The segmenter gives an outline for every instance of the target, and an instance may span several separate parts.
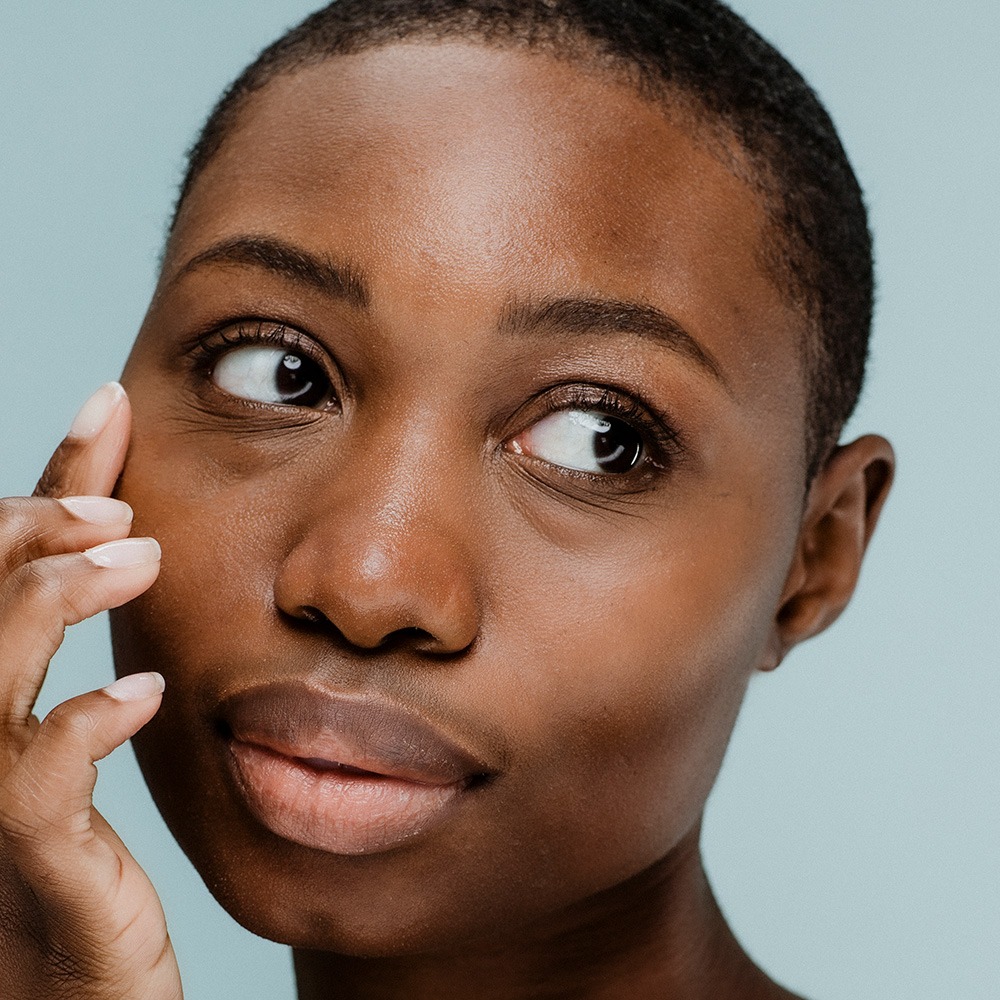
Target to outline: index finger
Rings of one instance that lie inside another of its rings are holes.
[[[130,434],[131,410],[125,391],[118,382],[109,382],[101,387],[86,401],[74,420],[69,432],[53,454],[34,491],[34,495],[55,498],[71,496],[110,496],[123,467]]]

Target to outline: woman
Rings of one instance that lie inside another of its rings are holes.
[[[698,4],[603,13],[598,6],[344,3],[321,12],[270,50],[222,101],[193,152],[154,298],[122,378],[88,402],[30,499],[6,502],[4,664],[8,758],[0,799],[4,835],[5,975],[12,996],[180,996],[180,980],[154,889],[91,805],[95,761],[135,733],[140,763],[166,821],[220,902],[251,930],[293,945],[301,996],[788,997],[741,950],[714,903],[698,856],[700,817],[749,679],[832,621],[847,603],[892,476],[892,449],[878,436],[835,445],[859,389],[871,303],[870,255],[860,195],[829,122],[793,70],[722,7]],[[112,606],[118,684],[66,702],[38,726],[29,714],[64,625]]]

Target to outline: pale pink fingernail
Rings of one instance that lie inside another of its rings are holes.
[[[109,382],[102,386],[85,402],[73,421],[67,437],[82,441],[93,439],[104,429],[116,407],[126,395],[123,387],[117,382]]]
[[[133,517],[133,511],[129,505],[116,499],[96,496],[61,497],[57,501],[74,516],[89,523],[103,525],[130,523]]]
[[[131,702],[145,700],[160,694],[165,690],[165,681],[162,675],[156,672],[146,672],[126,676],[119,679],[102,689],[104,693],[121,702]]]
[[[83,555],[96,566],[107,568],[125,568],[136,567],[158,561],[161,555],[160,546],[154,538],[128,538],[100,544],[84,551]]]

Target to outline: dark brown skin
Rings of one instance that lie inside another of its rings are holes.
[[[701,815],[750,677],[832,622],[847,603],[892,475],[892,449],[873,435],[837,449],[807,490],[803,447],[806,398],[799,349],[803,321],[761,264],[764,218],[753,192],[724,166],[690,120],[645,103],[621,82],[539,54],[452,43],[396,45],[330,61],[268,84],[190,192],[169,245],[162,277],[123,378],[134,409],[133,440],[116,495],[135,509],[137,532],[157,537],[165,555],[157,584],[112,617],[118,673],[157,669],[167,678],[162,709],[134,741],[149,785],[172,830],[221,903],[251,930],[293,945],[301,998],[790,998],[745,956],[713,901],[697,851]],[[439,825],[399,847],[362,856],[327,853],[280,839],[256,822],[233,792],[215,719],[220,699],[275,677],[316,680],[348,693],[372,693],[417,712],[483,760],[490,775]],[[315,408],[248,401],[222,389],[212,365],[258,322],[301,334],[294,348],[328,373],[336,397]],[[539,423],[552,414],[620,407],[645,444],[631,472],[573,472],[540,440]],[[210,248],[249,236],[280,243],[364,278],[367,297],[331,293],[312,272],[265,265],[259,253],[195,261]],[[652,333],[651,306],[687,335]],[[214,355],[191,355],[199,337]],[[589,303],[535,310],[562,299]]]

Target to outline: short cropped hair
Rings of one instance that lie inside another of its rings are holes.
[[[701,121],[735,140],[750,170],[746,178],[761,197],[768,221],[763,260],[784,295],[805,317],[801,346],[808,401],[805,432],[806,480],[810,481],[835,443],[860,394],[868,348],[874,291],[871,241],[862,192],[829,116],[810,87],[785,58],[732,11],[716,0],[337,0],[307,18],[260,54],[223,94],[190,151],[174,218],[193,184],[233,129],[248,98],[274,78],[331,58],[409,39],[466,39],[498,47],[521,46],[582,64],[603,66],[629,79],[643,97],[693,108]]]

